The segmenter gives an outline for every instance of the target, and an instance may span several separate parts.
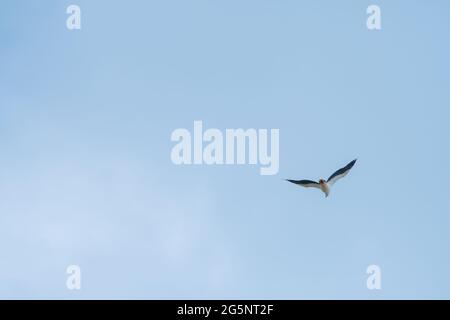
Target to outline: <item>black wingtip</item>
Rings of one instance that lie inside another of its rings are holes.
[[[355,164],[357,160],[358,159],[355,159],[353,160],[348,164],[347,165],[345,168],[347,170],[353,169],[352,168]]]
[[[300,181],[289,179],[285,179],[286,181],[294,184],[299,184]]]

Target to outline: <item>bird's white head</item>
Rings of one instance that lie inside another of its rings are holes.
[[[321,178],[320,180],[319,178],[319,184],[322,184],[326,183],[326,180],[325,180]]]

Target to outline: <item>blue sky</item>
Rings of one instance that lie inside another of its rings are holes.
[[[0,20],[0,298],[48,299],[113,298],[162,299],[166,298],[341,299],[450,299],[449,179],[450,146],[450,48],[448,40],[450,6],[447,1],[172,1],[6,1],[1,2]],[[170,133],[177,128],[192,129],[194,120],[202,120],[205,128],[280,128],[280,170],[277,176],[261,176],[256,166],[175,166],[170,159]],[[325,177],[357,156],[358,161],[348,177],[337,183],[327,199],[318,190],[302,189],[281,180]],[[74,2],[82,8],[82,30],[66,30],[66,7]],[[66,287],[66,268],[73,263],[82,268],[82,291],[69,291]],[[366,288],[366,267],[373,264],[382,267],[382,291],[371,291]],[[381,7],[382,31],[369,31],[366,27],[366,7],[372,3]]]

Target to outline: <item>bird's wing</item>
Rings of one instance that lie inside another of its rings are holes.
[[[286,181],[288,181],[295,184],[300,185],[304,187],[312,187],[320,189],[320,187],[319,183],[316,182],[311,180],[291,180],[287,179]]]
[[[340,169],[335,172],[328,178],[327,182],[329,185],[333,185],[337,180],[346,176],[350,170],[354,165],[356,163],[357,159],[355,159],[349,163],[344,167]]]

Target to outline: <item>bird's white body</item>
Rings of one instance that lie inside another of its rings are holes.
[[[325,197],[329,197],[328,196],[330,192],[330,185],[326,182],[322,182],[321,181],[320,186],[321,191],[325,193]]]

